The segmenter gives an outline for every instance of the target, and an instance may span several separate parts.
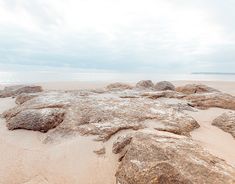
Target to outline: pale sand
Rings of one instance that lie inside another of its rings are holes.
[[[20,184],[24,183],[29,184],[63,184],[61,183],[70,184],[115,184],[115,173],[118,162],[118,156],[111,153],[113,139],[104,144],[106,148],[106,154],[103,156],[97,156],[93,151],[101,147],[103,143],[93,141],[93,137],[86,137],[78,136],[66,139],[58,143],[50,144],[43,144],[42,141],[46,134],[24,130],[8,131],[5,126],[3,119],[0,119],[0,184]],[[14,106],[14,100],[10,98],[0,99],[0,113],[9,108]]]
[[[94,142],[92,137],[85,137],[77,136],[52,144],[43,144],[42,141],[46,134],[23,130],[9,131],[6,129],[4,120],[0,118],[0,184],[19,184],[23,183],[28,184],[59,184],[63,183],[76,184],[115,184],[115,171],[118,165],[118,156],[111,153],[112,142],[118,134],[113,137],[106,143]],[[205,111],[189,112],[199,123],[201,127],[191,133],[193,139],[194,139],[211,153],[225,160],[231,165],[235,165],[235,141],[230,134],[224,132],[218,128],[211,125],[212,120],[226,110],[214,108]],[[57,82],[55,83],[44,83],[40,84],[47,90],[64,90],[100,88],[104,87],[107,83],[83,82]],[[174,84],[178,86],[188,83],[203,83],[227,93],[235,95],[235,82],[207,82],[177,81]],[[15,106],[14,100],[10,98],[0,99],[0,113],[7,109]],[[92,152],[102,146],[106,146],[106,154],[103,156],[98,156]]]
[[[200,110],[197,112],[190,112],[189,114],[197,120],[201,127],[191,132],[191,135],[193,139],[198,141],[199,144],[205,148],[211,153],[216,156],[225,160],[226,162],[235,167],[235,140],[231,135],[216,127],[211,125],[212,121],[217,117],[223,113],[230,110],[226,110],[217,108],[211,108],[207,110]]]

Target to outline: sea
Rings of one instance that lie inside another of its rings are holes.
[[[235,74],[231,73],[198,73],[178,74],[180,73],[175,74],[145,73],[130,73],[108,72],[73,72],[65,71],[63,72],[51,71],[7,71],[0,71],[0,84],[10,84],[33,83],[43,82],[74,81],[78,81],[87,82],[85,81],[94,82],[136,82],[142,80],[148,79],[154,81],[154,82],[166,80],[169,81],[178,81],[182,80],[187,81],[235,81]]]

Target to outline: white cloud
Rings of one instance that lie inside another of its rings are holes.
[[[117,0],[34,0],[0,0],[0,42],[0,52],[3,56],[0,63],[8,61],[13,62],[31,63],[46,65],[51,63],[56,64],[56,59],[58,59],[58,65],[63,65],[67,62],[68,65],[91,67],[104,67],[107,65],[126,63],[131,65],[135,64],[147,68],[153,66],[166,67],[164,65],[177,64],[188,69],[187,63],[193,62],[206,56],[208,62],[212,62],[208,56],[215,54],[222,47],[230,46],[234,44],[233,34],[227,34],[227,28],[228,24],[223,25],[216,15],[217,9],[210,6],[212,4],[205,3],[201,0],[196,3],[192,1],[180,0],[173,1],[167,0]],[[21,48],[14,46],[14,41],[17,45],[21,45]],[[211,64],[202,64],[201,66],[211,66]]]

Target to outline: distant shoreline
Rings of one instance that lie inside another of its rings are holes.
[[[199,75],[203,74],[204,75],[235,75],[235,73],[230,73],[216,72],[192,72],[191,74],[195,75]]]

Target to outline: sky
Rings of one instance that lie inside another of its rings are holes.
[[[69,69],[84,71],[103,71],[136,72],[179,73],[204,72],[234,72],[235,66],[235,0],[229,0],[136,0],[0,0],[0,71],[11,70],[23,70],[30,68],[45,70],[53,70],[54,68]]]

